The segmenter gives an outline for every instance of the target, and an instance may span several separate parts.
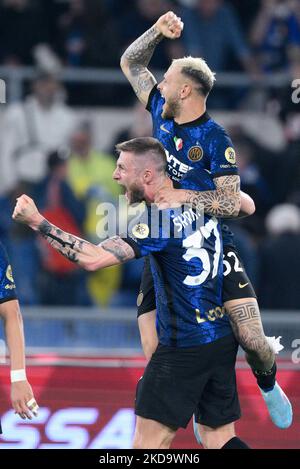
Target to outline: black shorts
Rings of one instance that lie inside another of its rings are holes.
[[[166,346],[159,344],[146,368],[143,376],[137,386],[135,412],[138,416],[157,421],[175,430],[181,427],[186,428],[194,412],[198,422],[214,428],[236,421],[241,415],[236,385],[235,370],[235,364],[238,345],[234,337],[231,334],[214,342],[191,348],[179,348]]]
[[[223,303],[232,300],[246,298],[257,298],[251,282],[245,271],[243,264],[235,248],[230,246],[224,246],[224,264],[223,297]],[[149,256],[145,257],[145,258],[139,294],[137,298],[137,317],[156,309],[154,284],[151,270]]]
[[[255,292],[251,282],[246,272],[242,261],[237,251],[234,247],[229,246],[225,246],[223,254],[223,263],[224,267],[223,276],[223,303],[232,300],[246,298],[256,298]]]

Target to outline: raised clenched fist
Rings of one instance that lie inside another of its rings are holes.
[[[170,11],[169,11],[158,19],[155,25],[159,32],[169,39],[175,39],[179,38],[183,29],[184,25],[180,17],[177,16],[174,12]]]
[[[34,228],[38,222],[41,217],[42,220],[42,216],[39,213],[37,208],[33,200],[29,197],[24,194],[18,198],[12,217],[16,221],[28,225]]]

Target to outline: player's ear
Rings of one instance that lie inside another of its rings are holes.
[[[181,89],[180,96],[181,99],[186,99],[191,94],[192,90],[192,86],[189,84],[187,83],[183,84],[183,85]]]
[[[146,184],[148,184],[152,181],[153,177],[153,171],[152,173],[151,169],[145,169],[143,176],[143,179]]]

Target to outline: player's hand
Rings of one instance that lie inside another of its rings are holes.
[[[184,26],[183,22],[182,22],[180,17],[176,16],[175,12],[170,11],[160,17],[155,24],[155,25],[157,29],[161,34],[167,38],[172,39],[176,39],[180,37]]]
[[[34,202],[31,198],[24,194],[18,198],[12,217],[16,221],[30,226],[34,229],[43,218],[40,214]]]
[[[184,193],[185,191],[179,189],[167,188],[163,188],[158,191],[155,198],[155,202],[159,209],[174,208],[179,207],[183,204],[185,203],[184,197]]]
[[[27,418],[31,420],[33,415],[37,417],[39,408],[34,397],[32,389],[28,381],[18,381],[11,383],[11,398],[12,406],[16,413],[24,420]]]

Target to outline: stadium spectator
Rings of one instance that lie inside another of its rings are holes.
[[[298,207],[290,204],[283,204],[273,208],[269,213],[266,220],[266,227],[271,238],[266,239],[261,248],[260,257],[261,261],[260,284],[259,296],[262,307],[272,309],[292,309],[299,310],[300,300],[299,278],[300,276],[300,211]]]
[[[62,225],[67,230],[73,230],[77,236],[82,236],[82,226],[85,215],[85,208],[83,203],[76,198],[72,190],[67,182],[67,159],[70,153],[65,150],[50,152],[47,163],[49,170],[47,176],[38,184],[32,187],[32,194],[39,202],[42,213],[56,225]],[[91,303],[86,290],[86,275],[73,264],[60,256],[41,238],[39,240],[41,264],[42,268],[40,271],[38,281],[41,303],[49,305],[62,305],[66,306],[77,305],[88,305]]]
[[[255,200],[256,210],[254,217],[262,217],[270,209],[272,202],[272,193],[267,181],[265,180],[255,159],[254,149],[248,140],[242,138],[238,140],[235,140],[235,146],[237,154],[237,159],[241,181],[242,190],[251,196]]]
[[[260,10],[252,28],[251,37],[251,41],[256,51],[259,65],[262,71],[268,73],[288,70],[293,61],[300,55],[300,24],[295,9],[293,1],[287,0],[263,0]]]
[[[151,135],[152,131],[152,125],[150,117],[144,106],[138,101],[136,101],[132,109],[132,122],[130,126],[126,128],[121,130],[113,140],[113,145],[112,143],[110,151],[113,155],[115,152],[115,145],[120,142],[129,140],[133,138],[140,137],[145,137]]]
[[[106,231],[107,227],[103,221],[106,218],[97,211],[99,204],[104,203],[111,203],[116,205],[120,189],[116,182],[112,180],[112,175],[115,169],[115,161],[112,156],[99,151],[93,148],[92,143],[92,130],[89,122],[83,122],[76,130],[73,134],[71,140],[71,154],[68,166],[68,178],[71,188],[79,199],[85,204],[86,210],[86,215],[83,223],[84,231],[84,235],[97,244],[108,236]],[[107,304],[110,300],[115,290],[119,287],[121,275],[121,270],[120,266],[115,266],[110,268],[91,274],[88,281],[89,290],[95,302],[102,304]],[[103,229],[100,229],[100,224]]]
[[[29,65],[34,62],[32,53],[35,46],[39,44],[47,42],[50,40],[47,27],[48,24],[45,17],[43,8],[41,8],[40,2],[34,2],[31,0],[5,0],[0,7],[0,62],[6,65]]]
[[[0,194],[4,194],[15,189],[20,180],[27,183],[38,182],[45,177],[47,170],[47,154],[51,151],[68,142],[74,123],[74,117],[72,112],[62,101],[62,89],[56,78],[42,71],[33,82],[32,94],[28,96],[24,102],[13,104],[6,110],[2,127],[2,131],[5,138],[1,140],[0,179]]]
[[[232,56],[237,59],[244,69],[252,74],[255,70],[250,51],[243,36],[241,28],[236,14],[234,10],[228,3],[221,0],[198,0],[194,8],[182,8],[181,12],[181,16],[185,26],[183,37],[184,44],[187,54],[204,58],[213,71],[222,71],[231,69],[231,62]]]
[[[69,10],[58,19],[59,40],[58,48],[63,59],[66,65],[78,67],[83,66],[95,67],[102,66],[115,66],[118,64],[119,56],[118,31],[104,4],[96,0],[71,0],[69,6]]]

